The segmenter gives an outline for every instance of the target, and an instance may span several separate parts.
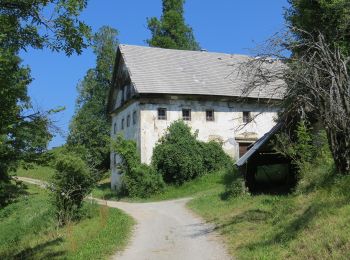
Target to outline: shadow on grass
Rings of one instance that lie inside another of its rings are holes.
[[[21,251],[13,256],[4,255],[0,255],[0,259],[53,259],[61,259],[64,254],[67,252],[62,250],[58,251],[53,251],[51,247],[56,246],[63,242],[63,238],[57,238],[52,240],[39,244],[34,247],[32,247],[26,248]]]

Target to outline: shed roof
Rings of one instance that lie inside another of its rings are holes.
[[[129,71],[131,80],[137,93],[176,94],[183,94],[217,96],[239,97],[243,95],[243,90],[248,81],[247,77],[242,75],[240,66],[250,58],[249,56],[209,52],[166,49],[150,47],[127,45],[121,44],[119,47],[120,52]],[[276,82],[252,91],[247,97],[253,98],[282,99],[281,87],[284,81],[276,81]],[[271,64],[271,70],[276,66],[280,66],[280,63],[276,62]]]
[[[277,123],[273,128],[258,140],[253,144],[252,143],[252,147],[234,164],[239,167],[240,167],[244,165],[254,154],[274,136],[276,132],[278,132],[281,128],[283,124],[281,123]]]

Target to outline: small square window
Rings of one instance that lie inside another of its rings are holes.
[[[135,126],[137,119],[137,115],[135,110],[133,113],[133,123]]]
[[[125,123],[124,117],[121,122],[121,128],[123,131],[124,127],[124,121]]]
[[[115,122],[113,126],[113,133],[116,134],[117,130],[117,123]]]
[[[167,109],[165,108],[158,108],[158,120],[167,120]]]
[[[248,123],[252,121],[251,114],[251,112],[249,111],[243,111],[243,123]]]
[[[182,117],[184,121],[190,121],[191,119],[191,109],[182,109]]]
[[[214,110],[206,110],[206,121],[214,121]]]
[[[127,118],[127,127],[131,126],[130,125],[130,115],[128,115]]]

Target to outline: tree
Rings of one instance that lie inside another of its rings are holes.
[[[321,31],[323,36],[327,42],[331,42],[336,44],[341,49],[344,54],[349,55],[350,49],[350,0],[344,0],[289,0],[290,6],[291,7],[286,10],[285,17],[291,27],[298,28],[295,32],[299,39],[308,38],[308,34],[314,35],[312,36],[316,38]]]
[[[118,43],[117,36],[118,32],[114,29],[104,25],[93,38],[93,47],[96,58],[96,68],[89,69],[83,80],[78,86],[78,97],[76,103],[76,111],[70,125],[70,131],[67,142],[69,146],[73,147],[80,146],[84,148],[86,152],[85,158],[90,165],[94,165],[98,170],[105,170],[109,168],[109,143],[110,121],[106,111],[106,106],[107,94],[110,87],[115,56]]]
[[[163,13],[159,21],[156,17],[149,18],[147,19],[148,27],[152,35],[151,39],[148,39],[147,42],[150,46],[155,47],[167,48],[171,49],[192,50],[199,50],[200,48],[199,44],[197,43],[193,34],[192,28],[185,24],[184,17],[184,11],[183,7],[185,0],[163,0],[163,7],[162,11]]]
[[[0,206],[6,204],[12,196],[8,189],[11,185],[9,177],[9,171],[15,171],[19,161],[35,161],[40,153],[44,151],[51,136],[49,132],[49,112],[34,111],[27,93],[27,86],[32,81],[29,68],[21,66],[21,60],[18,54],[20,50],[25,50],[29,47],[40,49],[47,47],[55,51],[63,51],[68,55],[81,52],[87,43],[85,39],[89,36],[89,28],[77,19],[79,13],[86,5],[86,1],[80,0],[0,0],[0,107],[0,193],[8,196],[1,196]],[[52,11],[50,17],[45,17],[48,7]]]
[[[338,172],[345,174],[350,173],[350,88],[349,65],[350,57],[343,54],[340,48],[334,43],[329,43],[325,38],[322,33],[315,37],[305,31],[294,33],[292,31],[272,40],[269,45],[268,52],[262,52],[258,54],[258,58],[252,59],[241,67],[249,77],[249,82],[245,88],[247,93],[270,84],[283,81],[285,85],[279,84],[284,88],[285,96],[281,103],[282,110],[280,114],[280,121],[285,121],[291,129],[296,125],[295,122],[301,119],[312,123],[319,122],[325,128],[330,149]],[[273,70],[266,69],[271,63],[271,57],[275,56],[284,61],[284,65],[275,66]],[[285,56],[286,50],[292,51],[293,55],[289,57]],[[295,38],[295,35],[300,35],[301,33],[305,36],[302,40]]]

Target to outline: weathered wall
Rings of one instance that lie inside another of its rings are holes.
[[[141,160],[145,163],[150,163],[154,146],[158,140],[164,133],[167,127],[174,121],[182,118],[182,109],[185,108],[191,109],[191,121],[186,121],[193,131],[198,130],[198,139],[204,141],[209,141],[215,139],[222,141],[224,150],[233,158],[238,158],[238,141],[242,142],[253,141],[259,138],[271,129],[275,124],[274,119],[277,115],[277,108],[271,108],[266,105],[246,104],[244,105],[236,103],[217,101],[201,101],[179,100],[168,100],[164,102],[150,103],[140,104],[140,119],[141,129],[140,138]],[[242,116],[242,111],[251,111],[253,117],[257,115],[253,121],[244,126]],[[167,108],[167,120],[158,120],[158,107]],[[206,109],[213,109],[215,114],[215,121],[206,121]]]
[[[127,140],[132,140],[136,141],[138,149],[140,146],[140,108],[138,102],[134,102],[128,106],[123,110],[116,114],[112,114],[111,138],[114,138],[117,134],[122,133]],[[120,157],[114,153],[111,153],[110,156],[112,177],[111,175],[111,185],[114,190],[120,182],[120,178],[121,176],[116,166],[120,161]],[[127,126],[127,118],[128,114],[130,117],[130,127]],[[134,125],[133,118],[133,113],[136,112],[136,120]],[[124,119],[124,129],[121,129],[122,125],[122,119]],[[114,127],[116,123],[116,132],[114,135]]]

